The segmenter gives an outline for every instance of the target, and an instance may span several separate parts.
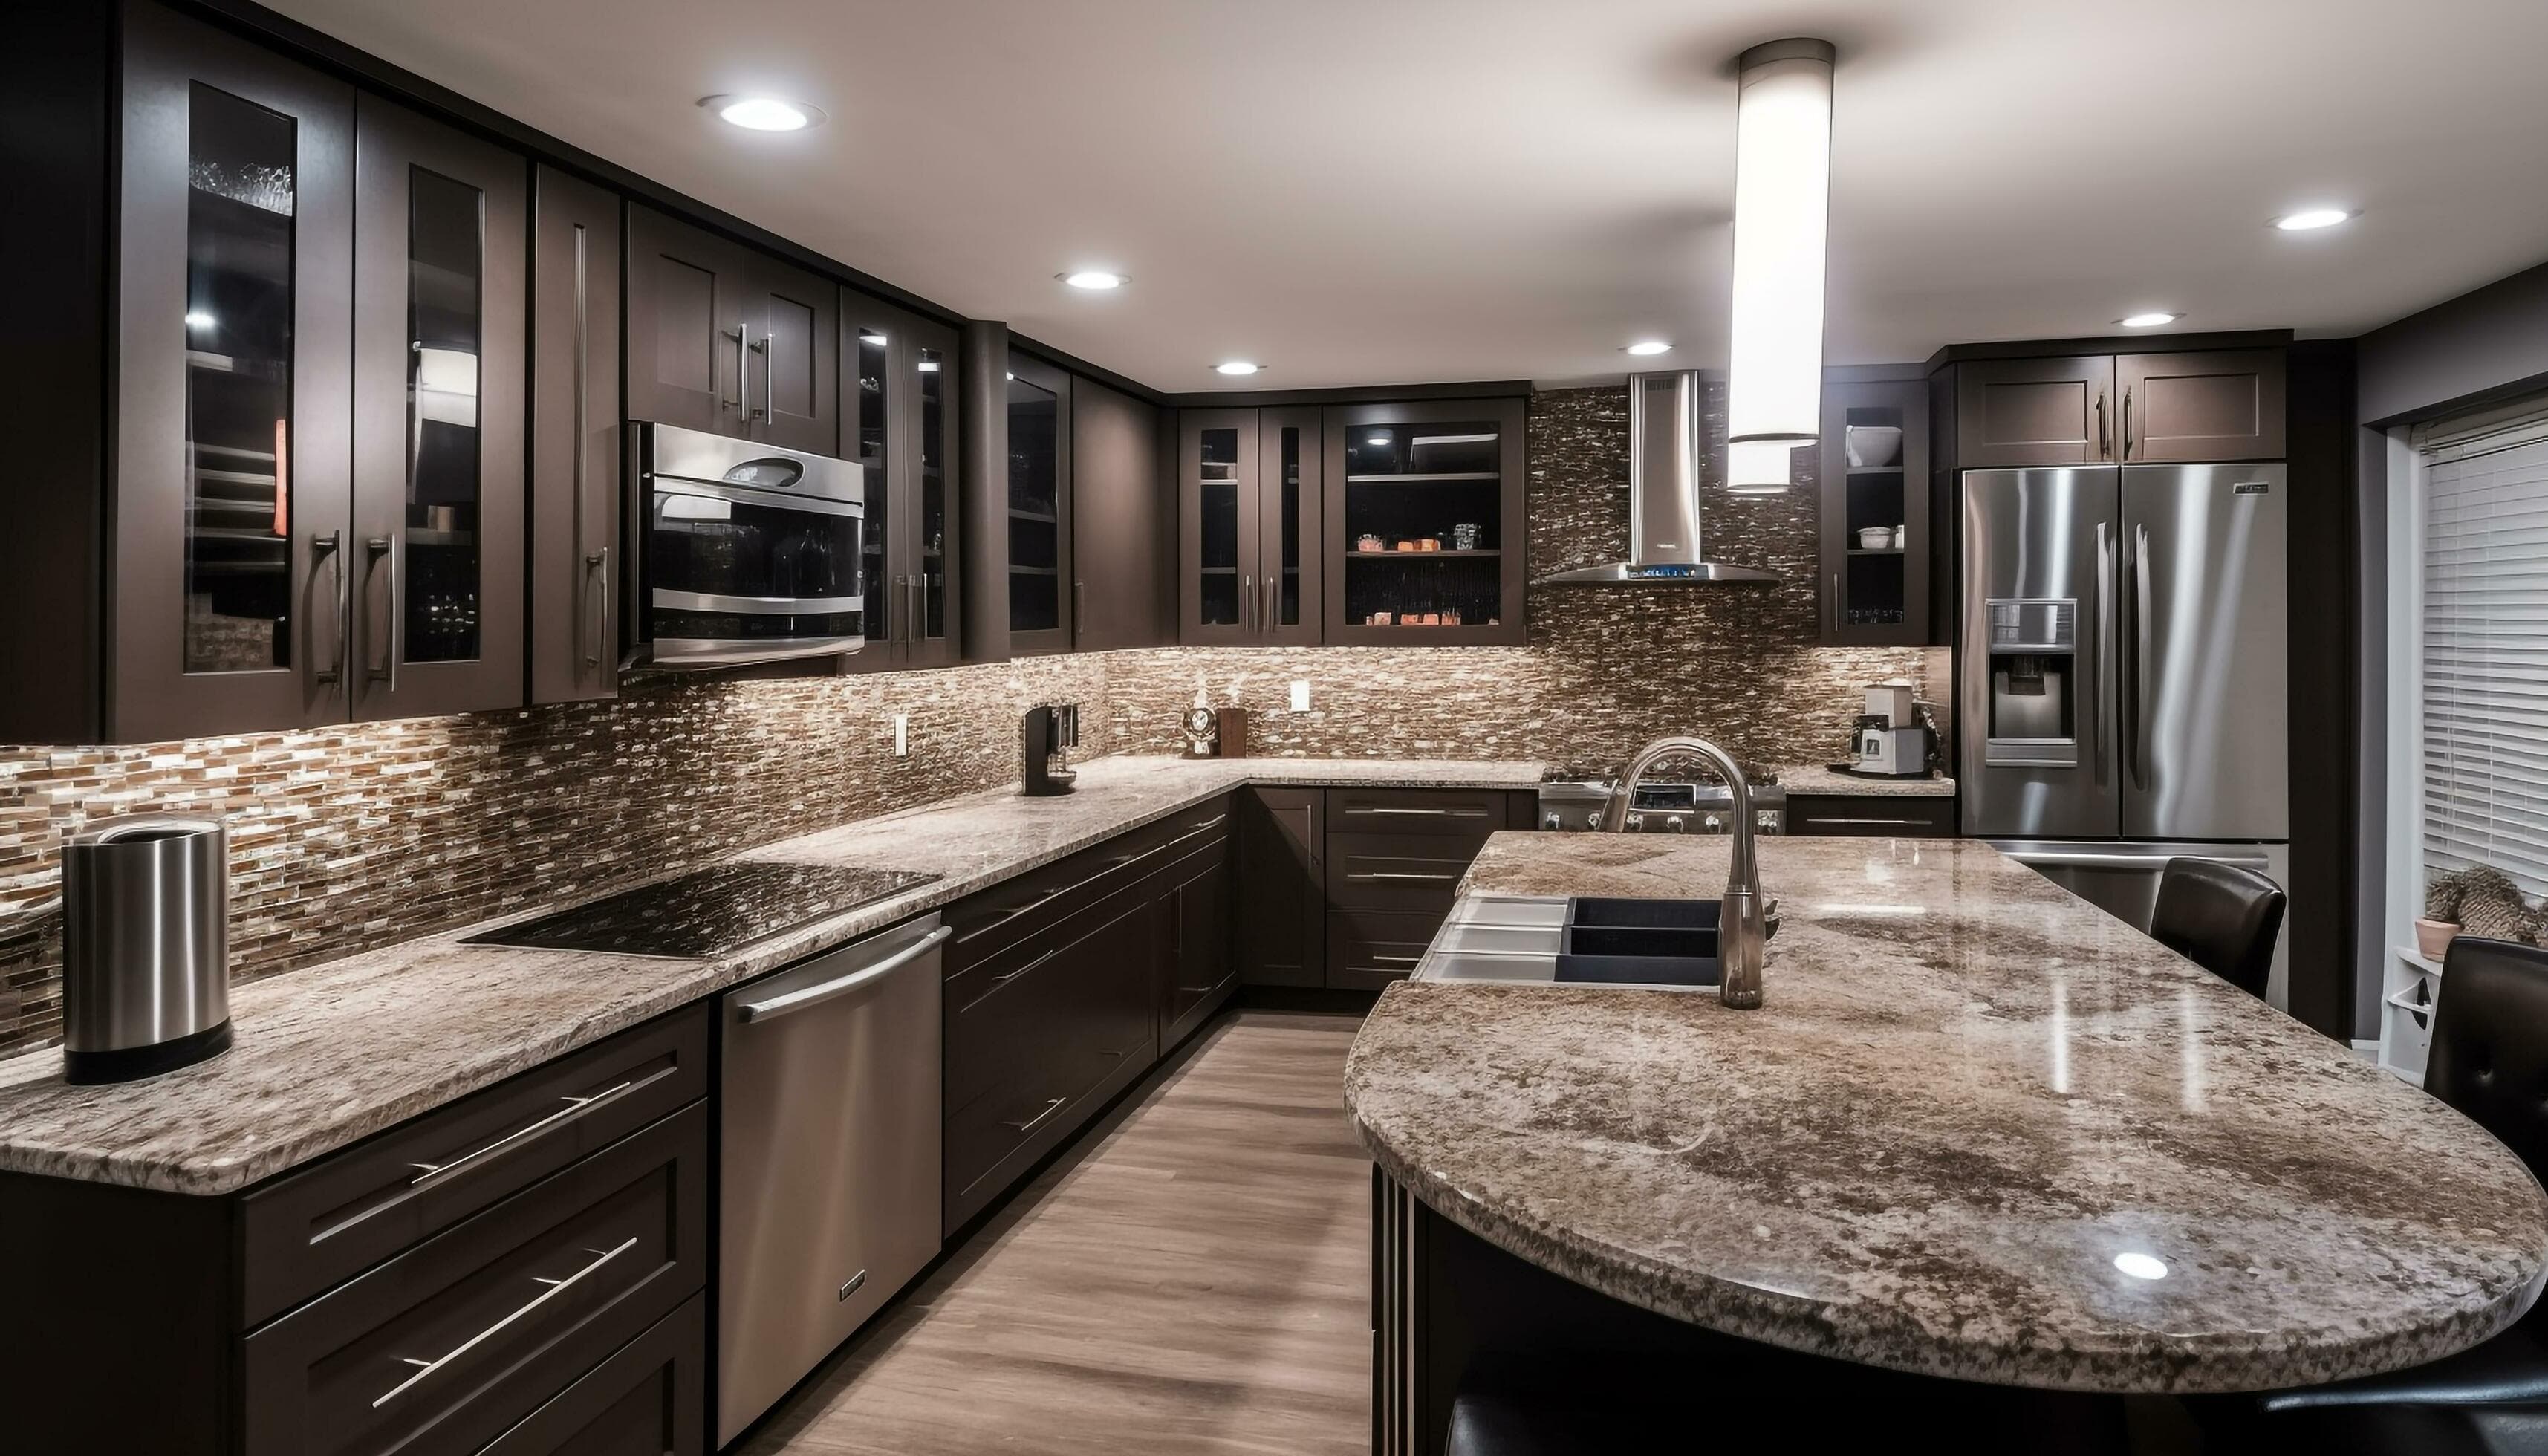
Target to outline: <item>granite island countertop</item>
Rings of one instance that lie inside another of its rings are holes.
[[[1416,981],[1387,990],[1352,1047],[1344,1095],[1359,1135],[1381,1167],[1442,1216],[1532,1262],[1644,1309],[1793,1349],[1941,1377],[2071,1390],[2191,1392],[2291,1387],[2408,1366],[2469,1347],[2511,1323],[2536,1298],[2548,1257],[2548,1199],[2517,1156],[2453,1111],[1973,840],[1760,839],[1764,892],[1780,899],[1784,924],[1769,948],[1764,1008],[1731,1012],[1706,993]],[[1465,892],[1707,896],[1723,885],[1729,839],[1502,834],[1471,867]]]
[[[1898,778],[1864,776],[1835,770],[1825,764],[1780,767],[1774,771],[1780,784],[1789,794],[1893,797],[1955,797],[1957,790],[1955,778],[1943,775]]]
[[[905,869],[938,875],[933,881],[707,959],[461,945],[461,937],[556,907],[547,906],[231,987],[235,1046],[216,1058],[142,1081],[104,1086],[67,1086],[58,1047],[0,1060],[0,1169],[202,1195],[231,1192],[724,988],[957,898],[1245,784],[1532,788],[1544,772],[1540,763],[1285,759],[1205,760],[1124,757],[1081,764],[1075,793],[1025,800],[1013,784],[754,848],[731,859]]]

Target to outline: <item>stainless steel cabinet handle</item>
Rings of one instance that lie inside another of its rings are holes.
[[[585,658],[586,666],[597,667],[602,662],[606,645],[609,601],[608,547],[586,555],[588,590],[585,597],[595,602],[588,634],[590,645]]]
[[[845,995],[883,977],[930,953],[954,936],[953,929],[941,926],[913,944],[854,972],[761,1001],[741,1003],[737,1009],[739,1022],[746,1024],[772,1019]]]
[[[1256,631],[1255,612],[1256,603],[1253,574],[1242,576],[1241,597],[1240,604],[1243,631]]]
[[[1834,572],[1831,577],[1830,597],[1830,618],[1832,627],[1836,632],[1842,625],[1842,578],[1840,573]]]
[[[2122,435],[2123,457],[2127,462],[2133,459],[2133,433],[2132,420],[2133,389],[2128,387],[2123,397],[2122,406]]]
[[[1806,824],[1823,824],[1905,827],[1926,827],[1931,821],[1897,818],[1838,817],[1807,817],[1801,821]]]
[[[2115,640],[2112,628],[2113,546],[2107,523],[2100,521],[2095,528],[2097,558],[2095,588],[2096,639],[2099,654],[2095,684],[2095,698],[2085,716],[2092,739],[2093,782],[2102,788],[2108,780],[2110,736],[2104,717],[2112,697],[2112,659]]]
[[[633,1235],[606,1251],[589,1250],[598,1256],[566,1278],[551,1283],[536,1297],[436,1359],[429,1361],[410,1359],[407,1363],[419,1367],[410,1377],[372,1402],[371,1407],[376,1410],[521,1319],[529,1315],[636,1244],[638,1240]]]
[[[744,378],[741,389],[745,404],[747,420],[769,420],[772,416],[774,384],[770,353],[771,334],[766,330],[764,338],[759,342],[748,346],[748,351],[762,356],[764,363],[764,406],[757,410],[749,408],[748,371]]]
[[[318,661],[314,669],[314,681],[324,683],[337,683],[343,681],[347,664],[347,591],[348,575],[342,555],[343,532],[340,528],[323,534],[314,534],[311,539],[314,577],[318,564],[323,560],[332,571],[331,611],[335,635],[333,650]]]
[[[1072,618],[1072,630],[1074,637],[1084,636],[1087,623],[1084,582],[1073,581]]]
[[[2097,398],[2094,408],[2097,421],[2098,459],[2103,460],[2111,458],[2107,425],[2106,401],[2106,392],[2101,390]]]
[[[473,1163],[566,1120],[572,1119],[592,1107],[625,1092],[635,1085],[634,1079],[628,1079],[597,1093],[562,1098],[566,1106],[451,1161],[439,1164],[413,1164],[421,1170],[410,1181],[410,1188],[422,1188],[439,1182]]]
[[[723,336],[734,341],[737,372],[737,397],[730,399],[720,397],[720,405],[743,410],[748,399],[748,371],[745,363],[748,346],[748,324],[741,324],[736,329],[722,330]]]
[[[1415,817],[1484,817],[1484,811],[1479,809],[1460,809],[1374,806],[1370,807],[1350,807],[1344,811],[1348,817],[1360,815]]]
[[[1201,832],[1212,828],[1226,821],[1228,817],[1227,813],[1222,813],[1205,820],[1199,821],[1187,827],[1189,833]]]
[[[2151,591],[2147,527],[2136,524],[2132,560],[2135,577],[2133,698],[2130,708],[2134,720],[2131,747],[2136,786],[2145,788],[2149,772],[2147,748],[2148,728],[2144,716],[2149,698]]]
[[[389,692],[394,695],[397,689],[399,659],[401,655],[401,630],[399,553],[394,535],[370,537],[366,542],[369,564],[366,575],[367,587],[371,570],[386,556],[389,568],[386,616],[388,620],[385,666],[367,668],[368,681],[385,683]],[[369,662],[372,622],[368,610],[365,614],[366,658]]]
[[[1065,1105],[1067,1098],[1054,1098],[1046,1102],[1038,1113],[1024,1121],[1006,1121],[1003,1125],[1024,1135],[1030,1133]]]
[[[1394,964],[1414,964],[1420,962],[1421,955],[1409,956],[1405,955],[1387,955],[1373,954],[1366,957],[1371,961]]]
[[[1276,631],[1281,625],[1279,618],[1279,579],[1270,574],[1264,586],[1265,602],[1263,616],[1264,630],[1269,633]]]
[[[1061,954],[1060,948],[1046,952],[1015,970],[991,977],[991,987],[996,989],[1033,971]]]
[[[1346,876],[1347,881],[1395,880],[1435,882],[1455,880],[1460,876],[1447,872],[1374,871],[1349,871]]]

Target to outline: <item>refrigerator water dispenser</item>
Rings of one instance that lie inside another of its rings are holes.
[[[1991,766],[2073,768],[2080,760],[2075,598],[1991,598],[1986,603],[1990,650],[1984,761]]]

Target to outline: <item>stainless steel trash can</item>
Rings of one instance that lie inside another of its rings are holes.
[[[131,818],[76,836],[65,846],[62,866],[64,960],[63,1010],[66,1076],[73,1083],[114,1082],[154,1075],[215,1055],[231,1042],[227,992],[227,834],[219,822],[169,818]]]

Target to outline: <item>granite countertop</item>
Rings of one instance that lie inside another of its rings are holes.
[[[1080,765],[1077,790],[1068,796],[1025,800],[1011,785],[761,847],[733,858],[932,872],[937,880],[712,958],[670,958],[456,944],[491,921],[232,987],[233,1049],[209,1061],[139,1082],[82,1088],[63,1083],[59,1048],[0,1060],[0,1169],[205,1195],[233,1191],[715,991],[909,917],[1246,783],[1528,788],[1542,776],[1541,764],[1351,760],[1108,758]]]
[[[1361,1138],[1381,1166],[1441,1215],[1534,1263],[1648,1310],[1794,1349],[1934,1376],[2050,1388],[2122,1392],[2249,1390],[2303,1385],[2412,1365],[2473,1345],[2509,1324],[2537,1297],[2548,1252],[2548,1199],[2518,1157],[2460,1115],[1973,840],[1760,839],[1761,875],[1784,920],[1769,949],[1764,1009],[1732,1012],[1706,994],[1425,981],[1390,987],[1352,1047],[1344,1094]],[[1536,894],[1707,895],[1724,883],[1728,839],[1502,834],[1477,860],[1465,889]]]
[[[1906,797],[1954,797],[1956,792],[1956,779],[1942,774],[1912,778],[1867,777],[1836,771],[1825,764],[1781,767],[1774,771],[1781,786],[1790,794]]]

